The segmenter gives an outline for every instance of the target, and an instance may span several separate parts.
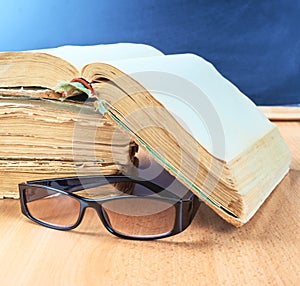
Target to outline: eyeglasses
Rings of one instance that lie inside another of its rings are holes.
[[[140,178],[121,175],[112,175],[110,176],[87,176],[30,181],[19,185],[21,208],[23,214],[33,221],[43,226],[59,230],[68,230],[73,229],[79,225],[87,208],[90,207],[96,210],[97,214],[108,231],[115,235],[123,238],[145,240],[162,238],[174,235],[181,232],[189,226],[195,215],[200,203],[199,199],[191,191],[187,190],[182,198],[160,186]]]

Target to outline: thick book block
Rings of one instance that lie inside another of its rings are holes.
[[[98,114],[92,105],[84,105],[72,102],[62,102],[26,97],[0,96],[0,198],[18,198],[18,183],[25,181],[53,177],[66,177],[80,175],[114,174],[121,173],[130,167],[133,156],[135,152],[135,147],[129,136],[120,131],[120,129]]]

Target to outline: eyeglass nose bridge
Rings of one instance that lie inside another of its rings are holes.
[[[115,234],[116,234],[114,230],[110,226],[108,218],[106,216],[102,206],[102,201],[87,201],[83,200],[85,201],[81,201],[81,213],[80,220],[78,224],[82,221],[86,209],[90,208],[95,210],[99,218],[103,225],[110,233]]]

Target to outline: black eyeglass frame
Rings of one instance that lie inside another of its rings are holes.
[[[58,230],[70,230],[75,228],[81,223],[86,209],[89,207],[93,208],[97,213],[105,228],[111,233],[121,238],[136,240],[150,240],[163,238],[175,235],[185,230],[191,223],[197,211],[200,204],[200,200],[195,194],[188,190],[182,198],[154,183],[141,178],[122,175],[108,175],[106,176],[88,176],[50,179],[29,181],[26,183],[19,184],[19,189],[21,208],[22,213],[31,220],[43,226]],[[154,235],[148,235],[142,236],[136,235],[127,235],[114,230],[109,221],[102,206],[103,203],[112,200],[125,198],[144,198],[164,201],[172,204],[175,208],[175,220],[173,229],[166,233]],[[44,188],[76,199],[80,204],[80,209],[77,220],[72,226],[62,227],[47,223],[36,218],[30,214],[27,205],[27,201],[25,193],[27,187],[31,187]],[[90,199],[73,193],[73,192],[104,185],[122,182],[130,182],[137,183],[153,191],[159,196],[146,196],[126,195],[116,196],[100,199]]]

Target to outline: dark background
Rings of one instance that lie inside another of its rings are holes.
[[[160,1],[140,0],[80,1],[76,0],[44,1],[30,1],[1,1],[0,18],[0,51],[9,51],[53,47],[66,44],[83,45],[122,42],[133,42],[150,44],[167,54],[192,52],[199,55],[212,62],[222,74],[236,85],[257,104],[263,105],[300,104],[300,1],[291,0],[257,1],[238,0],[234,1],[216,1],[210,0],[190,1],[172,0]]]

